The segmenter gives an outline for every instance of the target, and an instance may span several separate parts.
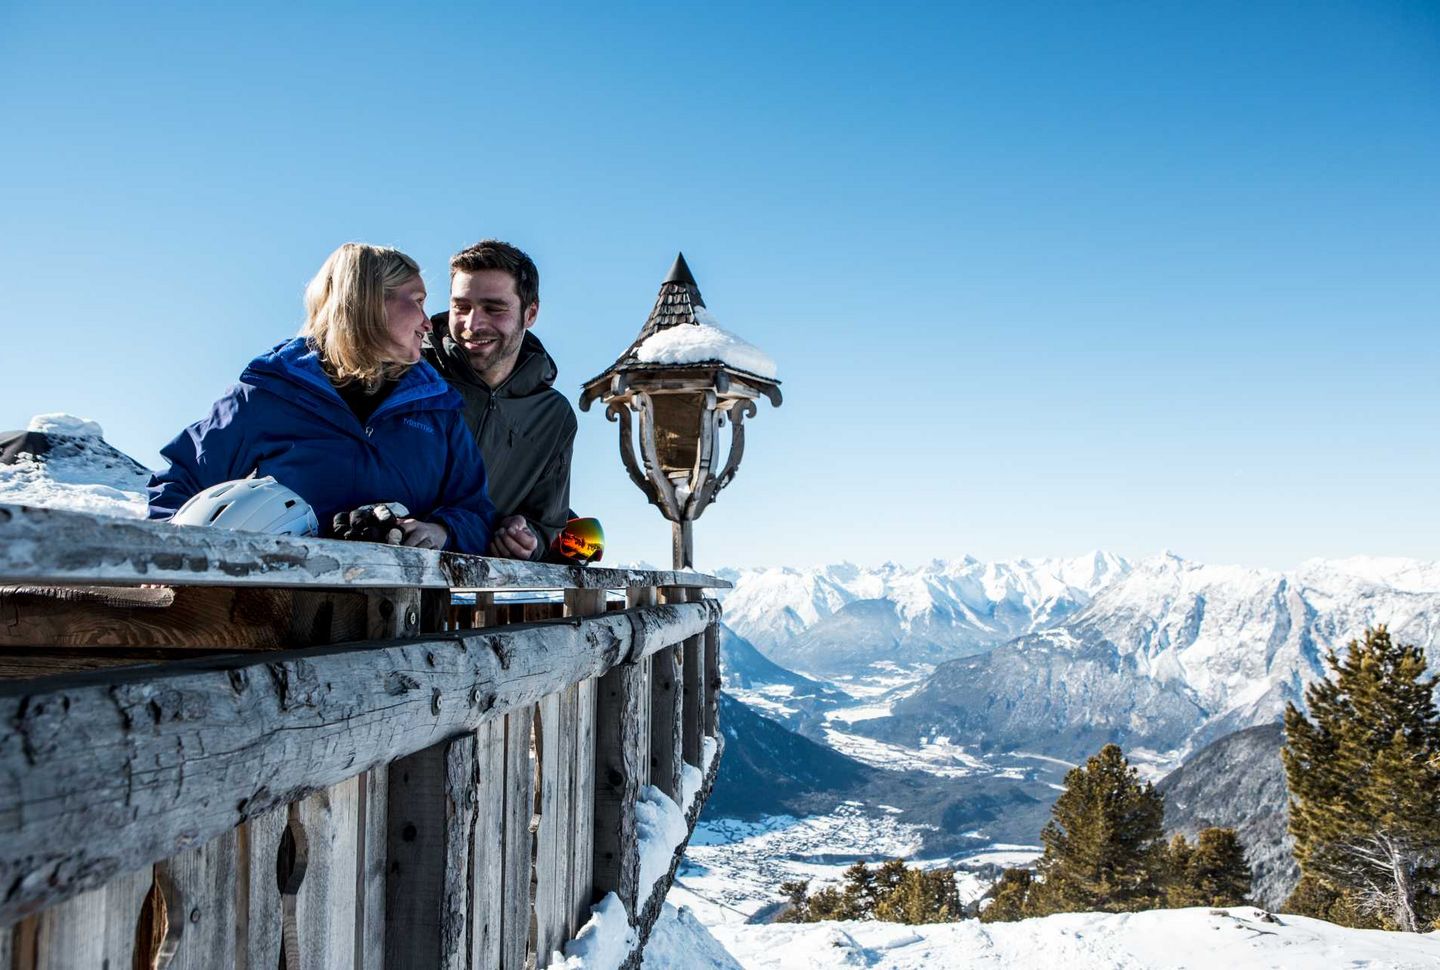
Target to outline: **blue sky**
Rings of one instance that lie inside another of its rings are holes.
[[[536,256],[543,277],[539,334],[558,361],[570,397],[632,340],[677,249],[684,250],[715,316],[779,360],[786,402],[756,416],[738,479],[697,525],[702,566],[1062,555],[1100,548],[1138,557],[1166,548],[1195,559],[1285,567],[1307,557],[1363,553],[1440,558],[1440,6],[1432,2],[1135,3],[621,6],[426,4],[73,5],[0,2],[0,259],[6,372],[0,383],[0,426],[21,427],[32,413],[63,410],[100,420],[114,444],[152,465],[162,442],[203,413],[251,356],[296,331],[302,286],[336,244],[353,239],[401,246],[426,266],[434,311],[444,308],[447,255],[483,235],[510,239]],[[605,520],[614,558],[666,559],[669,530],[622,473],[611,423],[582,413],[573,504]]]

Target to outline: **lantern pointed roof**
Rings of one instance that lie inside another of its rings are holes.
[[[657,335],[681,327],[694,327],[706,333],[706,339],[718,334],[732,343],[749,347],[731,335],[718,331],[684,255],[679,252],[661,285],[654,306],[637,336],[608,370],[583,384],[581,408],[586,409],[591,400],[602,393],[616,375],[672,370],[678,366],[726,371],[749,382],[778,405],[779,401],[778,382],[773,377],[773,362],[764,359],[771,369],[769,375],[754,373],[743,363],[738,367],[719,355],[702,360],[689,358],[687,363],[661,363],[642,354],[641,347]]]
[[[700,324],[694,309],[706,306],[697,284],[683,256],[683,252],[679,252],[659,291],[655,305],[636,339],[616,363],[622,362],[632,357],[638,347],[656,333],[677,326],[689,324],[694,325]]]

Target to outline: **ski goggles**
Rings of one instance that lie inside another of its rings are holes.
[[[551,545],[552,551],[563,558],[583,566],[602,560],[604,548],[604,531],[598,519],[591,517],[570,519]]]

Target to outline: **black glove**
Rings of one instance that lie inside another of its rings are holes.
[[[399,517],[408,515],[408,510],[399,503],[371,503],[351,511],[338,513],[333,518],[331,532],[334,538],[346,540],[364,541],[399,545],[404,534],[397,521]]]

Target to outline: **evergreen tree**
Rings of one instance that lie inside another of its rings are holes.
[[[948,869],[924,870],[917,868],[905,869],[897,885],[877,903],[874,918],[884,921],[911,924],[953,922],[960,918],[961,908],[953,870]]]
[[[1331,915],[1367,914],[1390,928],[1417,932],[1440,914],[1437,897],[1440,857],[1440,716],[1433,698],[1437,677],[1427,677],[1424,655],[1417,647],[1394,644],[1384,625],[1366,632],[1364,643],[1352,641],[1343,662],[1332,649],[1326,659],[1333,675],[1306,690],[1307,716],[1290,704],[1285,715],[1286,746],[1283,754],[1290,794],[1290,830],[1296,841],[1296,857],[1308,882],[1296,903],[1324,907]]]
[[[980,910],[979,917],[982,922],[1002,922],[1017,921],[1033,914],[1031,910],[1030,895],[1035,885],[1032,870],[1021,868],[1006,868],[993,890],[990,903]]]
[[[785,897],[789,906],[777,917],[776,922],[789,923],[809,922],[808,888],[809,880],[783,881],[780,886],[780,891]]]
[[[778,922],[814,922],[824,920],[861,920],[876,919],[907,923],[945,922],[958,920],[963,915],[952,869],[926,871],[908,867],[900,860],[894,858],[873,869],[859,861],[845,871],[842,886],[825,888],[808,893],[809,881],[788,881],[781,884],[780,890],[790,903]]]
[[[1175,834],[1166,850],[1165,881],[1165,891],[1166,905],[1172,908],[1180,908],[1204,905],[1200,891],[1190,882],[1190,864],[1195,852],[1183,834]]]
[[[1175,835],[1167,852],[1167,870],[1166,903],[1172,907],[1205,906],[1219,907],[1244,905],[1251,891],[1252,872],[1245,859],[1243,847],[1233,829],[1212,827],[1201,831],[1195,845],[1191,846],[1182,835]]]
[[[1118,746],[1111,744],[1066,775],[1066,790],[1052,807],[1052,818],[1041,833],[1045,851],[1038,865],[1039,884],[1031,891],[1026,915],[1082,911],[1124,912],[1154,907],[1161,902],[1166,858],[1163,837],[1163,800],[1148,782],[1142,783]]]

